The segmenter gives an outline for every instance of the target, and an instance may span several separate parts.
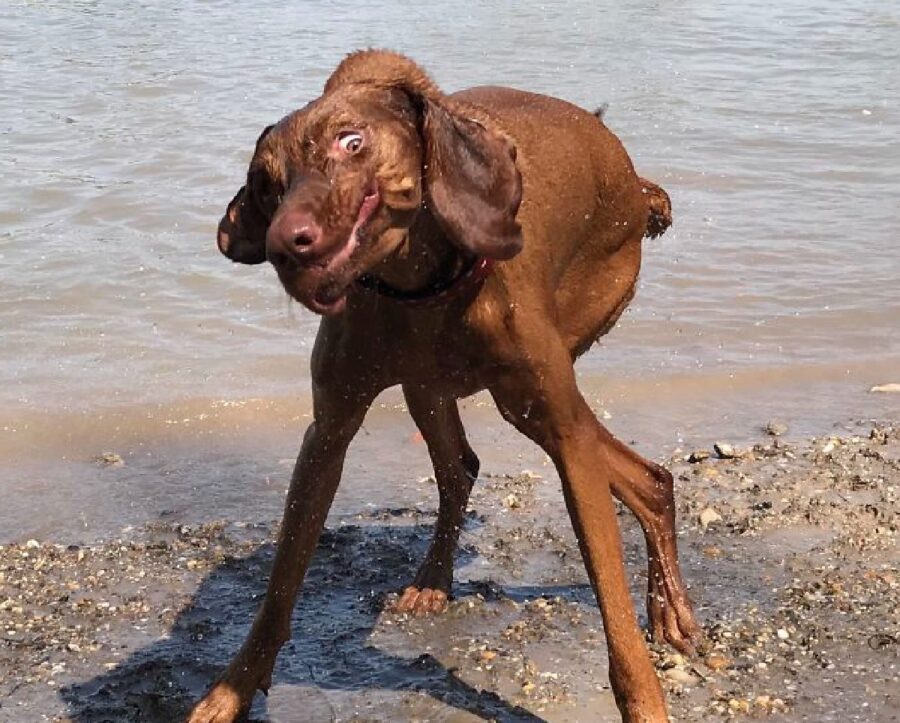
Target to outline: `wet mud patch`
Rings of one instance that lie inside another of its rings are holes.
[[[443,615],[418,618],[389,611],[394,594],[411,580],[430,540],[435,511],[418,507],[375,509],[348,519],[324,533],[294,616],[294,636],[280,654],[269,698],[258,696],[250,718],[259,721],[475,721],[618,721],[609,687],[603,629],[565,513],[555,476],[525,472],[513,475],[484,475],[477,484],[461,540],[454,598]],[[699,659],[688,660],[662,645],[651,648],[675,721],[764,718],[774,721],[890,721],[895,716],[900,668],[900,578],[897,549],[900,436],[889,424],[860,426],[859,433],[790,444],[773,438],[725,459],[680,453],[669,462],[677,481],[682,564],[709,641]],[[67,546],[33,539],[0,547],[0,720],[178,721],[240,645],[260,601],[271,562],[274,527],[216,523],[188,526],[160,522],[99,545]],[[636,603],[642,617],[646,576],[642,535],[624,510],[620,518]]]

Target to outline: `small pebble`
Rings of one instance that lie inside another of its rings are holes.
[[[875,393],[900,393],[900,383],[889,383],[887,384],[877,385],[872,387],[869,391]]]
[[[504,504],[511,509],[516,509],[521,507],[521,502],[519,498],[514,494],[509,494],[504,500]]]
[[[784,434],[788,431],[787,425],[779,421],[771,420],[765,425],[764,431],[771,436],[780,436]]]
[[[717,652],[713,652],[708,655],[705,662],[708,667],[712,670],[718,672],[728,668],[731,662],[727,656]]]
[[[669,667],[675,667],[684,666],[686,662],[685,658],[680,654],[674,653],[668,656],[667,656],[664,662]]]
[[[96,462],[102,466],[124,466],[125,463],[122,457],[116,453],[106,452],[96,458]]]
[[[695,685],[700,681],[699,677],[682,668],[674,667],[665,671],[665,675],[668,679],[673,681],[682,685],[691,686]]]
[[[705,450],[697,450],[692,452],[686,457],[686,461],[690,463],[696,463],[700,462],[709,458],[710,456],[709,452]]]
[[[714,450],[717,456],[722,459],[732,459],[737,456],[735,450],[730,444],[722,442],[716,442],[714,445]]]
[[[707,507],[699,514],[699,522],[702,528],[705,530],[711,525],[722,521],[722,517],[716,510],[711,507]]]
[[[786,640],[789,638],[789,634],[787,630],[783,628],[779,628],[776,632],[777,637],[781,640]]]

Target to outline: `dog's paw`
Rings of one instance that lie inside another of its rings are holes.
[[[648,609],[651,638],[658,643],[667,643],[680,653],[690,658],[695,658],[705,648],[705,638],[703,630],[697,621],[690,602],[686,599],[665,599],[660,596],[652,598]]]
[[[252,701],[252,693],[248,695],[239,693],[233,686],[223,680],[213,686],[204,697],[193,709],[186,720],[186,723],[232,723],[241,719],[247,712]]]
[[[392,611],[400,613],[408,613],[418,617],[431,614],[441,613],[447,609],[448,601],[447,593],[443,590],[431,588],[421,588],[411,585],[406,588],[392,606]]]

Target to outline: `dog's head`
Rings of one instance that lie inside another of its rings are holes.
[[[328,80],[322,96],[263,131],[258,139],[245,184],[230,202],[218,230],[218,248],[233,261],[251,264],[271,261],[288,293],[316,313],[331,314],[342,311],[350,284],[402,247],[416,215],[424,208],[432,214],[448,239],[466,254],[506,260],[522,249],[522,235],[516,219],[522,188],[512,141],[445,97],[419,67],[405,57],[385,51],[363,51],[347,57]]]

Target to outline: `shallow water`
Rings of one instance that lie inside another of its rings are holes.
[[[872,384],[900,381],[900,257],[896,237],[900,191],[900,10],[894,2],[678,3],[548,3],[514,7],[476,1],[457,11],[435,2],[338,5],[327,3],[182,4],[166,1],[143,5],[120,2],[9,2],[0,15],[0,454],[1,539],[36,533],[96,536],[169,509],[202,518],[242,514],[268,519],[277,508],[246,503],[269,484],[280,493],[287,473],[282,464],[277,482],[262,483],[265,461],[290,456],[308,407],[307,360],[318,319],[286,301],[270,268],[237,268],[217,254],[213,236],[219,216],[240,180],[259,129],[318,94],[328,73],[346,52],[363,46],[388,46],[411,54],[448,90],[481,83],[508,84],[560,96],[591,108],[608,102],[607,123],[621,136],[641,173],[660,182],[673,196],[676,224],[662,239],[647,244],[641,289],[617,329],[579,363],[583,386],[594,407],[610,412],[612,430],[642,443],[647,454],[724,435],[747,437],[772,415],[789,421],[794,432],[824,432],[835,420],[897,413],[897,397],[869,395]],[[380,441],[363,438],[350,462],[359,469],[347,506],[402,488],[412,468],[397,457],[411,429],[390,395],[379,419]],[[534,463],[487,410],[471,403],[469,413],[486,457],[499,467]],[[123,453],[130,474],[113,480],[89,460],[105,450]],[[218,449],[243,453],[242,474],[230,476]],[[427,473],[427,460],[419,450],[414,471]],[[150,454],[172,466],[167,472],[147,462]],[[384,492],[386,475],[401,483]]]

